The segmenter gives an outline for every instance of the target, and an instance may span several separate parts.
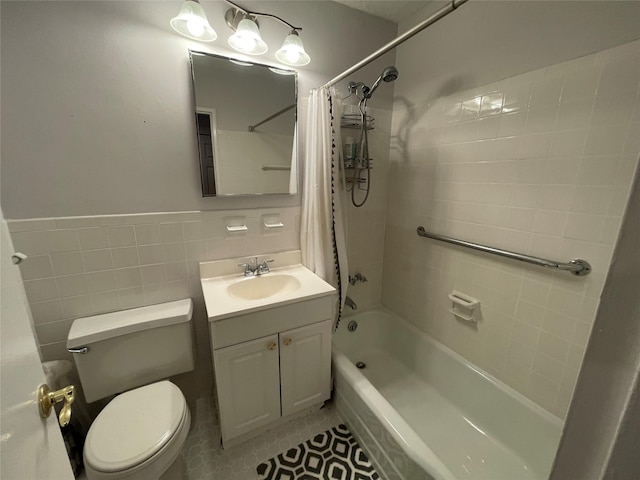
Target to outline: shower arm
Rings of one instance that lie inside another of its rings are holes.
[[[365,58],[340,74],[319,88],[328,88],[348,77],[353,73],[375,60],[415,35],[444,17],[455,10],[460,6],[469,0],[452,0],[448,4],[437,11],[429,17],[416,25],[406,32],[388,43]]]

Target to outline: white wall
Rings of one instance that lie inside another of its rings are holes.
[[[408,103],[400,84],[396,91],[401,99],[394,111],[382,303],[399,312],[428,333],[560,417],[566,413],[584,353],[640,151],[639,68],[640,40],[609,50],[428,101]],[[592,264],[593,273],[581,278],[488,256],[418,237],[415,230],[419,224],[434,232],[469,241],[559,261],[583,257]],[[482,303],[482,319],[476,326],[457,321],[447,312],[451,304],[446,295],[454,289],[478,298]],[[429,72],[415,77],[411,90],[422,82],[429,89]]]
[[[8,219],[169,211],[181,211],[299,205],[300,197],[222,199],[201,197],[188,48],[235,56],[225,43],[231,32],[222,19],[228,5],[223,2],[203,2],[210,19],[220,38],[211,45],[188,40],[172,32],[168,22],[178,12],[181,1],[5,2],[2,6],[2,201]],[[396,25],[328,1],[290,2],[253,2],[242,3],[248,8],[273,13],[303,27],[301,35],[313,62],[299,71],[300,103],[312,88],[320,85],[395,36]],[[273,62],[273,55],[285,37],[287,28],[266,18],[260,24],[271,51],[259,61]],[[373,65],[367,77],[375,77],[383,64]]]
[[[640,171],[638,169],[609,274],[578,382],[552,474],[551,480],[563,480],[567,478],[601,479],[630,478],[640,478],[640,462],[638,458],[638,448],[640,444],[640,430],[637,425],[640,412],[638,384],[640,380],[640,299],[637,294],[640,287],[640,257],[637,253],[640,242]]]
[[[411,102],[423,102],[428,97],[435,98],[489,83],[512,76],[593,53],[640,38],[640,3],[633,1],[509,0],[471,0],[443,19],[409,40],[398,49],[398,61],[402,66],[397,84],[402,96]],[[428,2],[423,12],[415,15],[399,25],[399,32],[403,32],[442,6],[446,2]],[[427,82],[416,82],[416,78],[428,78]]]

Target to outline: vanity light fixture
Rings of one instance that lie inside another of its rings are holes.
[[[177,32],[191,39],[210,42],[216,40],[217,36],[216,32],[210,25],[207,18],[206,13],[198,0],[186,0],[182,5],[180,9],[179,14],[170,21],[171,27]]]
[[[230,0],[223,0],[232,6],[225,14],[225,20],[227,24],[234,32],[228,39],[229,46],[240,52],[251,55],[260,55],[268,52],[268,46],[261,37],[257,17],[266,17],[274,19],[290,28],[282,46],[275,54],[276,59],[281,63],[292,66],[302,66],[310,63],[310,58],[304,48],[298,32],[303,29],[293,25],[281,18],[272,14],[248,11]],[[210,26],[203,8],[199,5],[198,0],[186,0],[182,6],[179,15],[171,20],[171,26],[179,33],[195,40],[212,41],[218,36]]]
[[[310,63],[310,57],[305,51],[301,40],[296,29],[293,29],[285,39],[283,45],[275,54],[277,60],[288,65],[295,66],[302,66]]]
[[[229,45],[234,49],[239,52],[251,55],[260,55],[268,52],[268,46],[261,37],[256,20],[249,15],[234,9],[229,9],[226,16],[228,19],[232,17],[232,21],[227,21],[228,25],[233,29],[236,24],[235,33],[230,36],[228,40]],[[239,14],[241,18],[238,23],[234,23]]]

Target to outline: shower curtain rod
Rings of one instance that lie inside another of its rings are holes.
[[[248,129],[250,133],[251,132],[254,132],[256,127],[257,127],[283,114],[296,107],[298,105],[294,103],[294,104],[288,106],[282,109],[263,120],[253,125],[249,125]]]
[[[350,75],[383,55],[397,46],[446,16],[469,0],[451,0],[449,4],[441,8],[429,17],[402,34],[362,60],[328,82],[319,88],[324,88],[329,87],[348,77]]]

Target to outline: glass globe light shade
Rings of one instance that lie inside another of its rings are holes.
[[[210,26],[205,12],[200,4],[193,0],[188,0],[183,3],[177,16],[170,20],[170,25],[175,31],[186,37],[196,40],[209,42],[214,41],[217,37],[215,30]]]
[[[268,49],[268,47],[261,37],[259,31],[257,24],[252,20],[248,18],[244,18],[239,23],[235,33],[229,37],[228,42],[232,48],[240,52],[252,55],[260,55],[266,53]]]
[[[285,39],[283,45],[275,54],[276,59],[282,63],[293,66],[302,66],[310,63],[310,56],[305,52],[302,41],[299,36],[296,30],[292,30]]]

